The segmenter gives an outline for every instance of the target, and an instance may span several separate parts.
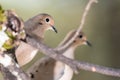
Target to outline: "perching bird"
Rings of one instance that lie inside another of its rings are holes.
[[[29,68],[28,71],[28,75],[29,73],[32,79],[33,80],[41,80],[39,79],[44,80],[71,80],[73,76],[73,70],[67,65],[59,61],[57,61],[51,58],[48,58],[46,61],[40,64],[39,65],[39,60],[36,66],[34,67]],[[84,44],[91,45],[87,40],[87,39],[83,32],[80,32],[78,36],[76,38],[69,46],[62,54],[67,57],[73,59],[74,59],[75,52],[74,54],[74,52],[77,47]],[[69,32],[65,38],[59,46],[59,47],[64,45],[72,38],[76,31],[77,30],[71,30],[73,31]]]
[[[55,31],[57,34],[57,31],[55,27],[54,26],[54,21],[52,17],[53,16],[51,16],[48,14],[42,13],[44,14],[39,14],[34,17],[31,18],[24,23],[25,25],[25,31],[28,31],[32,33],[29,33],[29,35],[35,38],[41,40],[39,41],[43,41],[44,37],[44,34],[46,30],[51,29]],[[16,55],[17,60],[19,65],[22,66],[26,64],[32,60],[38,51],[38,49],[36,49],[33,47],[29,45],[24,42],[21,42],[20,46],[18,47],[15,53]]]

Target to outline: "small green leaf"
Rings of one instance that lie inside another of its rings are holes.
[[[5,22],[7,20],[5,15],[4,14],[4,9],[3,11],[1,4],[0,7],[0,22]]]
[[[7,36],[13,40],[16,38],[12,35],[12,33],[8,31],[7,32],[6,30],[6,34],[9,35]]]
[[[10,39],[4,43],[3,48],[8,49],[9,49],[13,48],[12,40]]]

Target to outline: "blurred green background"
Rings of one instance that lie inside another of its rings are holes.
[[[91,9],[90,10],[85,23],[83,30],[86,34],[88,38],[88,39],[92,44],[94,46],[90,47],[86,46],[78,47],[75,53],[76,53],[76,58],[79,60],[88,62],[105,66],[116,68],[120,68],[120,22],[120,0],[99,0],[99,3],[97,4],[93,4]],[[55,21],[55,25],[58,31],[58,34],[56,34],[52,31],[47,31],[45,34],[45,43],[52,47],[56,47],[62,40],[69,31],[78,27],[80,23],[81,17],[86,4],[87,4],[88,0],[0,0],[0,3],[4,9],[14,9],[20,17],[21,17],[25,20],[39,13],[47,13],[53,16],[53,17]],[[120,78],[103,75],[96,73],[80,70],[80,72],[77,76],[76,74],[73,80],[120,80]],[[25,69],[29,66],[24,66],[24,70]]]

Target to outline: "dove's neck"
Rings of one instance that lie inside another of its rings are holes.
[[[33,35],[34,33],[36,37],[39,37],[37,38],[41,40],[42,39],[43,41],[44,37],[44,34],[46,30],[45,29],[44,27],[43,29],[41,25],[41,28],[38,28],[33,30]]]
[[[74,52],[75,48],[74,47],[70,47],[62,54],[67,57],[67,58],[74,59]]]

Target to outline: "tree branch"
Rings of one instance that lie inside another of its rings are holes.
[[[38,50],[44,53],[44,54],[56,60],[58,60],[67,64],[76,72],[77,72],[77,68],[76,65],[71,64],[70,60],[71,61],[72,60],[60,54],[56,53],[53,49],[42,43],[40,41],[30,37],[27,37],[26,39],[28,43],[29,44],[34,47],[38,49],[40,49]]]
[[[0,67],[1,67],[1,71],[3,75],[4,79],[5,80],[31,80],[27,74],[23,72],[24,71],[20,69],[19,65],[14,62],[11,57],[10,58],[7,54],[3,53],[4,54],[0,54],[0,62],[1,66]]]
[[[84,62],[70,59],[64,56],[59,54],[60,53],[56,53],[53,49],[38,41],[33,38],[27,37],[27,39],[28,43],[36,48],[37,48],[46,55],[56,60],[58,60],[62,62],[63,62],[68,65],[76,72],[79,72],[77,70],[78,68],[81,69],[89,71],[95,72],[106,75],[120,77],[120,69],[117,69],[106,67],[101,66],[97,65]],[[47,58],[46,59],[47,61]],[[41,64],[41,61],[40,62]]]
[[[102,74],[112,76],[120,77],[120,69],[116,69],[108,67],[106,67],[102,66],[89,63],[80,61],[72,60],[74,61],[72,61],[74,65],[77,65],[79,69],[84,69],[82,70],[90,71]]]
[[[63,46],[56,48],[55,49],[55,50],[60,51],[66,49],[75,39],[79,34],[81,31],[85,23],[85,20],[88,13],[93,3],[97,3],[99,1],[95,0],[89,0],[88,4],[86,6],[83,14],[82,17],[80,24],[80,25],[77,30],[75,34],[71,39],[71,40],[68,41],[67,44],[66,44]]]

